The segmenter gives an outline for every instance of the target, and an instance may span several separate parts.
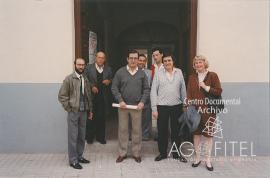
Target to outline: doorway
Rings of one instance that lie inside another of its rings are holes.
[[[116,71],[120,67],[126,64],[126,52],[127,48],[143,49],[147,49],[149,58],[149,62],[151,62],[151,49],[154,47],[161,47],[163,50],[172,52],[177,59],[176,66],[182,69],[185,79],[193,71],[192,66],[192,58],[196,55],[197,23],[197,8],[198,0],[157,0],[153,1],[131,0],[74,0],[75,30],[75,57],[82,57],[89,62],[89,30],[97,34],[97,50],[102,50],[106,52],[109,65]]]
[[[188,75],[193,71],[192,66],[192,58],[196,55],[197,35],[197,8],[198,0],[150,0],[146,1],[140,0],[74,0],[75,30],[75,57],[81,57],[89,61],[89,32],[95,32],[97,40],[97,51],[101,50],[106,52],[107,62],[115,72],[121,67],[127,64],[127,49],[137,49],[148,56],[148,68],[152,63],[151,49],[155,47],[160,47],[165,52],[170,52],[176,57],[176,66],[182,70],[186,81]],[[108,121],[109,128],[107,131],[109,139],[117,137],[113,125],[117,124],[117,120],[113,119]]]

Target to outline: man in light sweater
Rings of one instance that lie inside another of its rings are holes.
[[[180,126],[178,122],[178,117],[182,114],[183,108],[183,104],[185,100],[186,96],[186,90],[184,78],[182,73],[180,69],[174,67],[173,55],[164,55],[162,56],[164,68],[158,71],[155,75],[152,83],[151,92],[151,101],[152,113],[153,117],[157,119],[158,135],[158,148],[160,153],[155,159],[155,161],[159,161],[163,159],[167,158],[168,138],[168,124],[170,119],[171,133],[171,142],[176,144],[178,149],[181,143],[181,139],[178,137],[178,133]],[[187,162],[187,160],[180,154],[173,152],[173,159],[178,159],[182,162]]]
[[[137,163],[141,163],[141,147],[142,137],[141,116],[142,110],[146,101],[149,96],[150,91],[147,77],[145,73],[137,66],[139,55],[137,51],[133,50],[129,51],[127,59],[128,65],[121,68],[117,71],[114,77],[112,84],[112,92],[115,98],[120,104],[120,108],[118,109],[119,123],[118,131],[119,149],[119,155],[116,161],[118,163],[122,161],[127,158],[128,144],[128,125],[129,117],[131,118],[132,126],[132,151],[133,157]],[[136,105],[138,109],[127,109],[125,105]]]

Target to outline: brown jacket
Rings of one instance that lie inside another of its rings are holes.
[[[198,74],[196,73],[189,75],[189,77],[187,89],[187,99],[190,100],[188,101],[197,99],[200,100],[204,100],[206,96],[206,91],[202,88],[199,87]],[[205,85],[210,86],[209,94],[216,95],[216,96],[221,95],[222,91],[220,81],[216,73],[214,72],[210,72],[210,70],[207,74],[205,79],[204,80]],[[208,106],[204,104],[195,104],[198,108],[200,106],[203,108]]]
[[[76,76],[75,72],[66,77],[65,80],[64,80],[59,92],[58,97],[59,102],[61,103],[64,109],[68,112],[77,112],[79,111],[80,91],[80,79]],[[92,100],[91,93],[90,84],[87,78],[87,77],[84,76],[84,85],[85,91],[88,101],[88,105],[86,106],[86,110],[88,111],[92,111]]]

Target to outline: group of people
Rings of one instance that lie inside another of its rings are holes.
[[[171,54],[166,54],[159,48],[152,49],[152,56],[155,62],[151,67],[151,70],[147,69],[147,58],[144,54],[140,54],[135,50],[128,51],[127,58],[127,65],[120,68],[113,77],[112,71],[110,67],[105,65],[106,57],[105,53],[101,51],[96,54],[96,62],[86,66],[85,59],[79,58],[74,60],[75,71],[66,77],[60,89],[58,99],[68,113],[67,121],[68,123],[68,153],[70,166],[76,169],[82,169],[81,163],[90,163],[82,156],[86,139],[88,143],[92,143],[95,139],[102,144],[106,144],[105,133],[105,117],[106,109],[111,104],[109,93],[111,92],[115,101],[119,103],[118,114],[118,156],[115,162],[119,163],[125,160],[128,156],[128,148],[129,138],[131,138],[132,152],[132,158],[138,163],[142,162],[141,155],[142,140],[149,140],[151,136],[152,121],[152,117],[157,119],[157,138],[159,154],[154,161],[160,161],[167,158],[169,131],[170,127],[170,139],[178,148],[183,140],[178,134],[180,126],[178,119],[188,106],[189,100],[204,99],[208,94],[221,95],[222,90],[219,79],[216,73],[208,71],[209,64],[207,58],[201,55],[193,57],[193,68],[197,71],[189,76],[187,88],[185,82],[181,69],[175,67],[175,57]],[[198,167],[201,162],[201,151],[202,141],[206,144],[205,164],[208,171],[214,171],[211,162],[212,135],[205,131],[208,120],[214,121],[216,117],[216,113],[200,113],[201,119],[199,126],[194,133],[193,139],[196,156],[192,167]],[[187,162],[186,158],[178,152],[173,152],[173,158],[185,163]],[[208,108],[206,103],[193,104],[197,108]],[[136,109],[128,107],[130,105],[135,106]]]

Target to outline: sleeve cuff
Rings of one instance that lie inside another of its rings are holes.
[[[209,92],[210,90],[210,86],[206,86],[205,89],[206,92]]]
[[[152,108],[152,112],[157,112],[157,107],[155,106],[153,107]]]

